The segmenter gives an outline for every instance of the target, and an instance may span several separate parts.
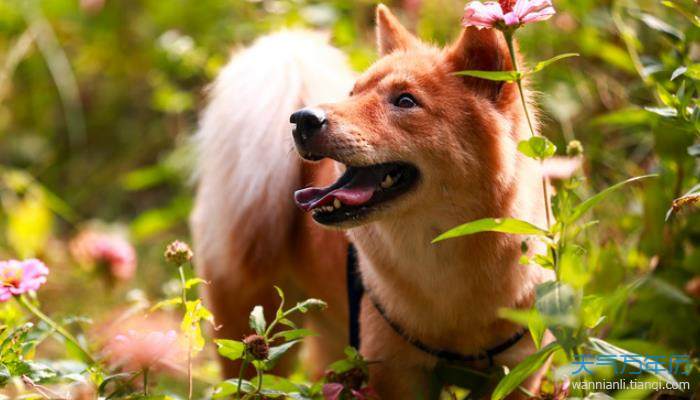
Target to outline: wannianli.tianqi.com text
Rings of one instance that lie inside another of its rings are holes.
[[[624,390],[669,391],[686,391],[690,389],[690,383],[683,381],[673,383],[661,381],[628,380],[622,379],[617,380],[599,381],[572,381],[571,384],[574,390],[599,391]]]

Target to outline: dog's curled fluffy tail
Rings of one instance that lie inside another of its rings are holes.
[[[198,156],[197,171],[198,189],[191,221],[198,263],[210,279],[241,267],[240,263],[272,256],[290,241],[286,240],[295,212],[292,197],[293,190],[300,187],[301,163],[294,150],[289,115],[301,107],[338,100],[346,96],[350,88],[352,75],[341,52],[327,44],[323,35],[305,31],[283,31],[259,39],[251,47],[238,52],[222,70],[210,89],[210,102],[201,117],[200,128],[195,138]]]

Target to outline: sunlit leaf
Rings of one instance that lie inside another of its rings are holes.
[[[180,297],[174,297],[172,298],[160,301],[151,307],[150,310],[152,312],[162,308],[165,308],[170,307],[176,305],[182,304],[182,298]]]
[[[587,199],[577,206],[576,206],[567,220],[566,223],[572,223],[579,219],[587,212],[606,198],[611,194],[630,183],[657,176],[658,175],[646,175],[632,178],[616,184]]]
[[[199,278],[190,278],[192,279],[188,279],[185,283],[185,288],[188,289],[203,283],[207,283],[208,282],[203,279]]]
[[[678,111],[674,108],[668,107],[644,107],[645,110],[653,113],[663,117],[675,117],[678,115]]]
[[[559,55],[544,61],[537,63],[534,68],[529,73],[535,73],[540,71],[546,68],[552,64],[558,61],[568,58],[574,57],[578,57],[580,55],[577,53],[567,53]]]
[[[467,76],[490,80],[493,81],[498,81],[515,82],[523,77],[523,72],[519,71],[487,71],[469,70],[464,71],[460,71],[453,74],[455,75],[462,76]]]
[[[643,22],[650,28],[655,30],[666,34],[680,40],[684,40],[685,36],[682,31],[669,24],[662,20],[657,17],[650,14],[642,13],[639,18]]]
[[[524,381],[531,375],[541,368],[551,355],[560,348],[558,342],[553,342],[526,358],[514,368],[502,379],[494,390],[491,397],[492,400],[500,400],[504,398],[512,392]]]
[[[241,358],[245,352],[245,344],[239,341],[222,339],[219,339],[214,341],[218,347],[218,353],[223,356],[231,360],[237,360]]]
[[[640,362],[646,365],[649,361],[646,357],[636,354],[630,352],[613,345],[601,339],[592,337],[588,339],[591,349],[601,354],[621,356],[618,360],[633,367],[639,368]],[[671,384],[678,384],[673,375],[660,363],[656,366],[657,372],[650,368],[644,368],[646,372],[650,373]]]
[[[238,392],[239,383],[239,379],[235,378],[224,381],[217,385],[213,393],[213,398],[217,399],[220,398],[230,397]],[[241,391],[244,393],[251,393],[256,390],[256,386],[252,383],[246,380],[241,380],[240,383]]]
[[[661,295],[682,304],[692,304],[693,300],[685,294],[682,290],[663,280],[655,277],[651,277],[648,281],[649,285],[657,291]]]
[[[670,80],[673,81],[677,78],[685,73],[688,69],[688,68],[684,66],[681,66],[674,70],[671,76]]]
[[[534,136],[529,139],[519,142],[517,147],[520,152],[531,158],[538,160],[543,160],[552,157],[556,152],[556,146],[546,138],[542,136]]]
[[[272,340],[278,339],[280,338],[286,341],[290,341],[305,338],[303,337],[313,336],[316,334],[310,330],[306,329],[294,329],[292,330],[288,330],[279,332],[272,336]]]
[[[249,324],[250,328],[254,329],[259,335],[263,335],[265,331],[266,327],[266,323],[264,315],[263,307],[259,305],[255,306],[250,314],[249,320]]]
[[[487,231],[526,235],[532,235],[547,236],[547,231],[528,222],[516,219],[508,218],[487,218],[474,221],[455,227],[433,239],[432,243],[436,243],[443,240]]]

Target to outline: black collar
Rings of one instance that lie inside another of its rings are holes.
[[[434,348],[411,336],[396,322],[388,316],[384,308],[372,295],[367,295],[379,313],[393,330],[408,343],[420,350],[432,356],[449,362],[468,363],[484,360],[488,360],[489,366],[493,366],[493,358],[509,349],[525,336],[526,330],[522,329],[505,341],[478,354],[463,354],[447,350]],[[350,345],[359,349],[360,344],[359,327],[359,317],[361,300],[365,292],[360,276],[356,251],[355,247],[351,243],[348,248],[347,265],[347,284],[350,322],[349,320],[349,328]]]

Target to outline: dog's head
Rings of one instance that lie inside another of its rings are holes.
[[[329,187],[300,189],[294,196],[301,209],[314,212],[313,218],[323,225],[351,227],[382,219],[397,217],[407,210],[429,210],[448,206],[486,208],[499,201],[498,194],[516,166],[507,160],[516,158],[517,126],[523,124],[523,115],[517,106],[517,88],[512,84],[458,76],[453,73],[464,70],[511,70],[512,66],[506,42],[499,31],[467,28],[453,44],[442,50],[423,43],[404,28],[385,6],[377,7],[377,40],[381,58],[358,79],[347,100],[300,110],[291,116],[296,147],[302,158],[314,161],[329,157],[339,163],[340,178]]]

